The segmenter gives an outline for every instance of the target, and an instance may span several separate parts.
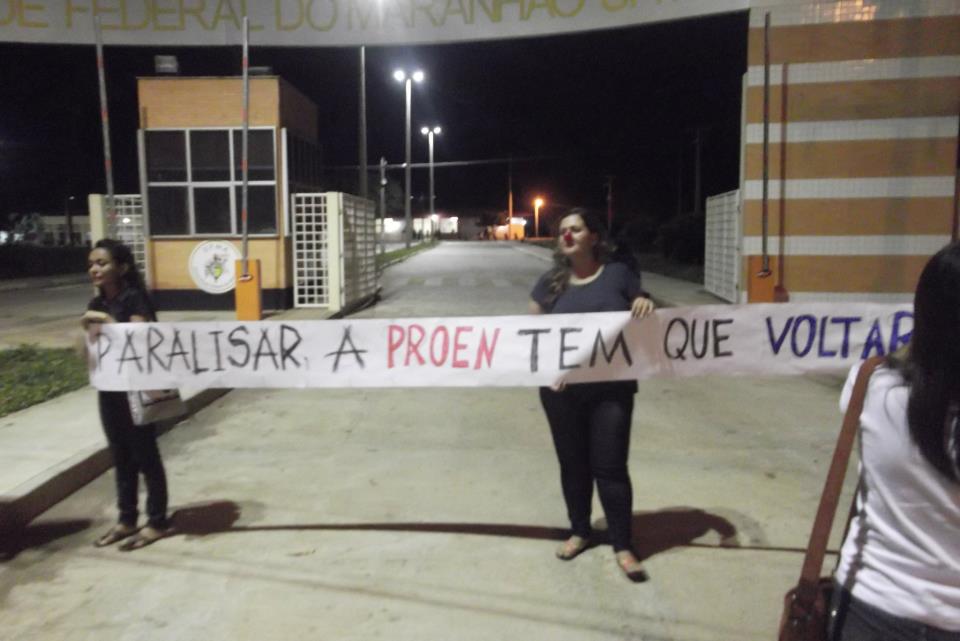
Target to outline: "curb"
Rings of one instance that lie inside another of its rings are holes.
[[[425,251],[427,251],[437,246],[433,245],[434,246],[421,248],[417,251],[389,261],[376,267],[379,274],[382,274],[383,271],[389,267],[409,259]]]

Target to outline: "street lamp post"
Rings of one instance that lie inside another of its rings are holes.
[[[64,203],[64,211],[67,234],[67,246],[74,246],[73,237],[73,226],[72,215],[69,204],[71,200],[75,200],[75,196],[66,196]]]
[[[393,75],[396,81],[405,83],[405,207],[404,211],[405,217],[405,224],[404,235],[406,248],[410,247],[412,232],[411,207],[411,112],[412,82],[422,82],[424,78],[424,72],[420,70],[415,71],[410,75],[403,70],[397,69]]]
[[[428,137],[429,159],[429,207],[431,220],[437,227],[436,231],[439,231],[438,219],[435,213],[434,164],[434,136],[441,134],[441,127],[438,125],[431,128],[426,126],[421,128],[421,133]]]
[[[386,172],[387,162],[385,158],[381,156],[380,163],[380,186],[379,190],[380,204],[380,235],[379,242],[381,255],[385,252],[385,243],[384,239],[385,229],[386,197],[385,193],[387,185]]]
[[[535,210],[535,237],[539,238],[539,212],[544,203],[544,199],[537,197],[534,202]]]

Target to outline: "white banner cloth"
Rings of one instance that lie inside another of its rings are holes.
[[[662,309],[642,321],[632,320],[627,312],[583,314],[314,321],[209,322],[106,324],[88,346],[91,384],[102,390],[188,388],[426,387],[543,386],[562,380],[571,383],[607,380],[640,380],[656,376],[686,377],[712,374],[735,375],[776,375],[823,371],[842,372],[858,360],[893,351],[908,341],[914,323],[910,305],[872,304],[795,304],[708,305],[704,306]]]
[[[250,18],[250,38],[252,46],[342,46],[434,43],[533,36],[619,27],[749,9],[749,0],[265,0],[0,0],[0,41],[69,44],[94,44],[93,12],[100,16],[105,44],[165,46],[239,44],[243,15]]]

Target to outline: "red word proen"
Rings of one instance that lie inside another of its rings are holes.
[[[473,362],[472,369],[490,368],[501,328],[494,329],[491,338],[485,328],[476,334],[473,326],[458,326],[450,328],[444,325],[438,325],[429,332],[420,324],[399,325],[391,324],[388,328],[387,366],[391,369],[398,366],[401,359],[403,367],[410,367],[412,363],[419,366],[426,366],[428,362],[435,367],[470,368]]]

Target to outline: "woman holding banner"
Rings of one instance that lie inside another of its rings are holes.
[[[905,353],[895,353],[871,376],[860,419],[860,481],[856,513],[852,517],[835,576],[837,584],[832,607],[831,638],[835,641],[860,641],[870,639],[960,641],[960,417],[960,244],[955,243],[938,252],[923,269],[915,294],[913,335]],[[841,397],[841,408],[846,411],[859,366],[852,368]]]
[[[134,426],[127,392],[99,391],[98,398],[100,417],[109,445],[114,464],[119,513],[119,522],[95,541],[97,548],[123,541],[120,550],[129,551],[150,545],[168,534],[167,505],[168,501],[166,476],[157,441],[155,425]],[[97,291],[81,321],[83,328],[89,333],[97,333],[100,323],[121,322],[148,322],[156,320],[156,314],[130,249],[116,240],[104,239],[97,242],[89,255],[88,272]],[[137,529],[138,509],[138,477],[141,472],[144,477],[147,489],[147,526]]]
[[[591,507],[594,481],[607,519],[609,536],[618,566],[629,580],[639,582],[648,579],[644,567],[633,551],[631,539],[632,489],[627,467],[633,402],[637,388],[636,381],[615,381],[569,385],[561,384],[540,390],[541,401],[547,417],[560,466],[562,489],[571,525],[571,536],[556,549],[556,556],[562,560],[571,560],[591,546]],[[630,310],[636,319],[651,314],[654,306],[647,293],[642,290],[639,273],[622,263],[611,261],[611,252],[606,240],[602,218],[577,207],[560,220],[554,267],[539,279],[531,294],[530,313],[582,313]]]

